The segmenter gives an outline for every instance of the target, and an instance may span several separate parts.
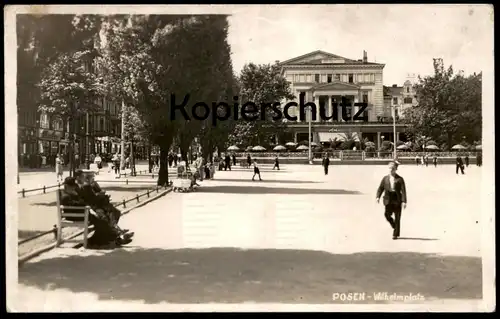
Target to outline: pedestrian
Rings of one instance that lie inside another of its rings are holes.
[[[385,206],[385,217],[393,229],[392,239],[395,240],[400,237],[400,232],[401,228],[400,226],[402,209],[406,209],[407,199],[406,189],[404,179],[396,173],[399,163],[396,161],[391,161],[388,166],[390,173],[383,177],[377,191],[376,198],[378,204],[383,192],[384,194],[383,203]],[[391,215],[395,215],[393,220]]]
[[[480,153],[478,153],[476,157],[476,165],[479,167],[483,166],[482,165],[482,154]]]
[[[419,164],[419,158],[417,154],[415,157],[415,162],[418,167]]]
[[[328,170],[330,161],[327,153],[325,153],[323,157],[322,164],[323,168],[324,166],[324,171],[325,175],[328,175]]]
[[[254,174],[252,178],[252,180],[253,182],[256,175],[260,176],[259,177],[259,180],[262,181],[259,168],[257,162],[255,158],[253,161],[254,170]]]
[[[247,158],[247,162],[248,166],[246,167],[250,168],[252,161],[251,157],[248,153]]]
[[[55,167],[57,182],[63,182],[63,161],[60,155],[58,153],[55,160]]]
[[[113,157],[113,167],[114,169],[115,177],[118,178],[120,177],[120,159],[118,154],[115,154]]]
[[[236,157],[234,153],[232,155],[233,166],[236,166],[237,162],[236,161]]]
[[[460,170],[462,175],[464,175],[464,164],[462,159],[460,155],[457,155],[456,160],[456,174],[459,174],[459,170]]]
[[[434,155],[433,159],[433,163],[435,167],[437,167],[437,163],[438,159],[436,155]]]
[[[174,157],[172,153],[169,153],[168,156],[168,167],[171,168],[173,163]]]
[[[229,155],[229,154],[226,153],[225,156],[225,170],[226,172],[228,168],[231,172],[231,159]]]
[[[465,157],[465,164],[467,168],[469,165],[469,154],[467,153]]]
[[[422,155],[421,154],[420,163],[422,166],[423,168],[424,166],[424,156]]]
[[[276,170],[280,170],[279,164],[279,160],[278,155],[276,155],[274,163],[273,170],[276,168],[278,169]]]
[[[100,155],[98,154],[97,154],[94,160],[94,163],[97,165],[99,172],[102,167],[102,159]]]
[[[427,153],[425,156],[425,166],[428,167],[429,161],[429,157]]]

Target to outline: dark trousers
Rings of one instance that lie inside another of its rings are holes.
[[[228,168],[231,172],[231,166],[230,162],[226,162],[225,165],[224,171],[225,169],[227,171]]]
[[[459,169],[463,175],[464,173],[464,169],[463,165],[456,165],[456,174],[460,173],[459,172]]]
[[[328,167],[326,164],[324,167],[324,171],[325,175],[328,175]]]
[[[385,217],[388,222],[389,222],[393,229],[393,236],[398,237],[400,236],[400,226],[402,207],[400,203],[392,203],[390,202],[389,204],[385,206]],[[395,216],[394,220],[392,217],[393,213]]]
[[[273,171],[276,167],[279,171],[280,170],[279,163],[275,163],[273,167]]]

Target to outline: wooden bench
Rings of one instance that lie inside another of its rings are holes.
[[[58,189],[56,193],[57,193],[57,232],[56,247],[58,247],[65,242],[74,243],[83,243],[84,248],[87,248],[89,233],[89,224],[90,206],[65,206],[61,205],[62,189]],[[83,240],[69,239],[63,239],[62,234],[63,227],[67,226],[72,227],[83,228]],[[67,220],[68,217],[72,218],[76,217],[83,218],[83,221],[71,221]],[[69,209],[73,211],[71,213],[63,211]],[[75,211],[82,211],[80,212],[74,212]]]

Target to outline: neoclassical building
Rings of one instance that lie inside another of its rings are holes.
[[[317,143],[327,143],[331,140],[344,138],[346,133],[353,133],[358,140],[366,138],[379,146],[383,138],[393,141],[393,129],[392,120],[386,123],[387,106],[384,102],[383,71],[385,65],[368,61],[367,53],[363,52],[362,59],[349,59],[330,53],[322,51],[315,51],[298,57],[281,62],[283,76],[290,82],[295,102],[299,103],[299,95],[304,92],[306,101],[325,107],[327,116],[333,116],[328,120],[322,120],[317,113],[316,119],[312,121],[312,140]],[[342,119],[340,106],[333,107],[334,103],[340,104],[342,98],[349,103],[363,102],[368,104],[368,108],[363,112],[366,120],[352,120],[353,115],[357,113],[359,107],[353,106],[347,106],[347,116],[352,119],[346,122]],[[306,120],[288,123],[294,134],[294,138],[296,142],[308,139],[308,132],[309,112],[306,112]],[[292,107],[289,111],[290,116],[300,116],[299,107]],[[397,135],[404,131],[404,125],[397,124]],[[283,101],[283,105],[290,101]]]

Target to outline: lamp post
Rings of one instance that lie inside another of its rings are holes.
[[[393,137],[394,141],[393,150],[393,159],[396,160],[397,158],[397,148],[396,150],[397,143],[396,138],[397,140],[396,134],[397,136],[396,129],[396,111],[397,105],[394,105],[393,109]]]
[[[308,125],[308,139],[309,143],[308,154],[309,164],[312,164],[312,151],[311,146],[312,140],[311,142],[312,136],[311,137],[312,133],[312,110],[310,105],[308,108],[309,112]]]

